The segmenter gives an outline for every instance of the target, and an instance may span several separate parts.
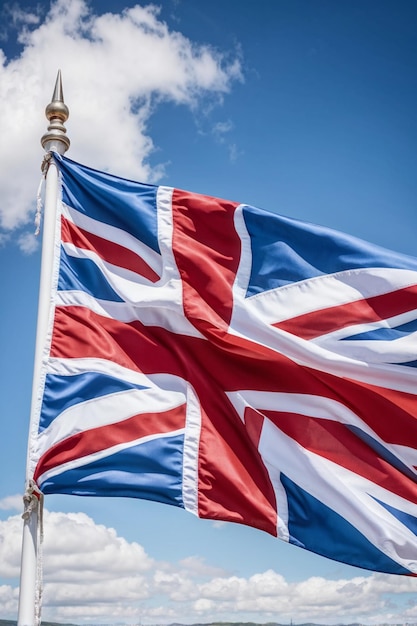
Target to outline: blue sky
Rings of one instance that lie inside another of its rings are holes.
[[[417,223],[417,119],[415,113],[417,89],[416,2],[407,0],[166,0],[137,14],[126,12],[135,2],[64,0],[3,3],[0,18],[0,137],[0,278],[3,297],[1,311],[1,411],[4,435],[0,440],[0,617],[16,617],[20,532],[20,498],[24,483],[40,260],[39,242],[33,237],[33,221],[42,154],[40,139],[47,125],[43,109],[50,100],[58,67],[63,73],[65,99],[71,114],[66,126],[72,143],[68,156],[85,164],[136,179],[169,185],[227,198],[336,228],[393,249],[415,255]],[[198,520],[178,509],[142,501],[52,497],[46,498],[45,583],[44,619],[83,623],[164,623],[220,620],[298,622],[417,623],[417,580],[378,575],[326,560],[248,528]]]

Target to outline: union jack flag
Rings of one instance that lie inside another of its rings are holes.
[[[30,472],[42,492],[100,496],[126,496],[158,501],[184,508],[202,518],[231,521],[253,526],[291,543],[333,559],[376,571],[417,576],[417,259],[383,249],[347,235],[245,205],[179,190],[137,183],[91,169],[55,154],[62,189],[51,300],[51,332],[45,351],[39,407],[30,441]]]

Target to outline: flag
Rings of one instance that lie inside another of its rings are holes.
[[[99,172],[55,154],[61,189],[51,297],[50,330],[44,350],[38,407],[29,442],[29,472],[44,494],[136,497],[181,507],[202,518],[242,523],[329,558],[371,570],[399,574],[417,575],[417,259],[379,247],[344,234],[238,203],[167,187],[142,184]]]

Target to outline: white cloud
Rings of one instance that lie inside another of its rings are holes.
[[[20,556],[22,540],[22,536],[23,522],[21,516],[14,515],[5,521],[0,521],[0,578],[5,579],[13,579],[19,577],[20,567]]]
[[[211,522],[213,528],[218,529],[218,530],[226,526],[227,522],[215,520]]]
[[[373,612],[385,610],[390,606],[383,594],[393,592],[398,593],[402,591],[406,593],[416,589],[416,581],[404,580],[405,586],[401,591],[398,587],[398,577],[376,575],[367,577],[358,577],[351,580],[330,580],[319,577],[312,577],[302,582],[290,583],[274,571],[270,570],[246,579],[234,576],[227,579],[216,578],[200,587],[199,598],[195,605],[196,610],[202,611],[203,607],[226,614],[243,615],[253,614],[263,615],[266,620],[270,616],[279,615],[282,622],[291,619],[298,621],[318,621],[324,623],[333,623],[337,616],[344,615],[344,621],[369,621]]]
[[[12,26],[17,28],[23,25],[33,25],[38,24],[40,20],[39,15],[35,12],[31,12],[27,10],[24,10],[20,7],[18,2],[11,3],[7,2],[2,5],[1,15],[2,19],[1,34],[1,40],[8,40],[8,33],[6,27],[6,23],[9,27]]]
[[[61,620],[70,615],[74,619],[82,615],[89,618],[104,614],[114,617],[118,614],[126,616],[120,608],[127,603],[128,612],[140,601],[148,597],[150,593],[147,572],[153,569],[154,562],[145,552],[142,546],[135,542],[128,542],[117,534],[114,529],[97,524],[89,517],[82,513],[55,513],[44,510],[44,521],[43,568],[44,586],[43,604],[45,615],[57,615]],[[8,519],[0,522],[0,577],[4,579],[15,579],[19,576],[22,533],[22,520],[20,516],[13,516]],[[0,589],[0,614],[11,616],[16,609],[17,590],[8,585],[3,585]],[[97,610],[104,604],[106,608],[104,613]]]
[[[0,499],[0,510],[13,511],[19,511],[23,512],[23,494],[15,494],[17,495],[10,496]]]
[[[179,565],[186,571],[187,571],[195,577],[200,576],[216,576],[225,575],[226,573],[222,568],[214,567],[205,563],[204,559],[200,557],[196,556],[190,556],[180,561]]]
[[[229,155],[229,161],[233,163],[244,153],[240,151],[235,143],[228,140],[228,135],[234,128],[234,123],[230,120],[223,122],[219,122],[214,125],[212,129],[212,133],[217,143],[221,144],[226,145]]]
[[[47,558],[44,569],[45,580],[57,580],[71,583],[75,582],[88,581],[90,586],[97,578],[101,580],[111,579],[116,575],[120,581],[127,576],[132,575],[136,576],[152,567],[152,561],[146,554],[142,546],[136,543],[130,543],[116,534],[115,530],[104,526],[95,524],[93,520],[83,513],[45,513],[45,526],[46,530],[44,548]]]
[[[416,621],[415,601],[406,602],[417,592],[417,579],[377,574],[349,579],[330,580],[320,577],[312,577],[301,582],[288,582],[277,572],[270,570],[247,577],[229,575],[220,569],[206,564],[200,558],[189,556],[176,565],[157,562],[136,542],[128,542],[112,529],[96,523],[87,515],[80,513],[52,513],[45,511],[43,619],[83,623],[106,622],[157,623],[204,621],[282,621],[315,621],[331,624],[339,622],[341,614],[344,620],[370,623]],[[14,584],[19,572],[22,523],[21,516],[13,516],[0,524],[0,576],[6,584],[12,578]],[[0,588],[0,612],[3,617],[14,617],[17,609],[17,585],[3,584]],[[396,605],[391,603],[394,593]]]
[[[36,227],[33,227],[33,232],[26,232],[21,234],[18,239],[19,246],[23,253],[29,255],[36,251],[40,245],[39,240],[34,233]]]
[[[217,137],[219,141],[224,141],[224,135],[230,132],[233,128],[233,124],[231,120],[228,120],[224,122],[219,122],[214,125],[213,128],[213,134]]]
[[[18,590],[9,585],[0,585],[0,606],[2,615],[10,615],[14,616],[17,614],[18,600]]]
[[[91,13],[85,0],[55,0],[43,22],[39,23],[36,15],[13,6],[15,25],[20,26],[19,39],[24,48],[18,58],[8,60],[0,49],[0,104],[2,112],[0,119],[0,157],[2,164],[0,175],[0,226],[7,230],[25,225],[33,211],[42,153],[40,138],[46,130],[46,121],[41,114],[51,97],[58,62],[63,74],[65,98],[70,107],[70,117],[66,125],[72,142],[71,157],[100,169],[107,169],[125,176],[145,181],[155,181],[161,174],[161,166],[151,167],[148,160],[155,147],[147,129],[149,119],[159,102],[164,100],[187,106],[191,110],[213,98],[221,100],[235,81],[241,79],[241,68],[237,53],[232,59],[209,47],[196,45],[181,34],[170,30],[160,18],[158,10],[154,5],[132,7],[119,14],[108,13],[98,16]],[[20,239],[21,246],[28,252],[33,242],[25,236]]]

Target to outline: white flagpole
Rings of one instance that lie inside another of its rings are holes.
[[[37,397],[40,380],[43,351],[49,326],[50,300],[55,237],[56,211],[58,195],[58,172],[53,160],[43,162],[47,169],[45,179],[45,194],[39,298],[32,395],[28,451],[28,458],[26,484],[24,522],[22,542],[18,620],[18,626],[33,626],[38,621],[36,616],[38,536],[39,500],[31,480],[29,463],[32,432],[38,399]],[[71,144],[66,134],[64,123],[68,118],[70,112],[64,102],[60,70],[58,72],[52,100],[44,110],[49,123],[47,131],[40,140],[46,153],[53,151],[63,155]]]

